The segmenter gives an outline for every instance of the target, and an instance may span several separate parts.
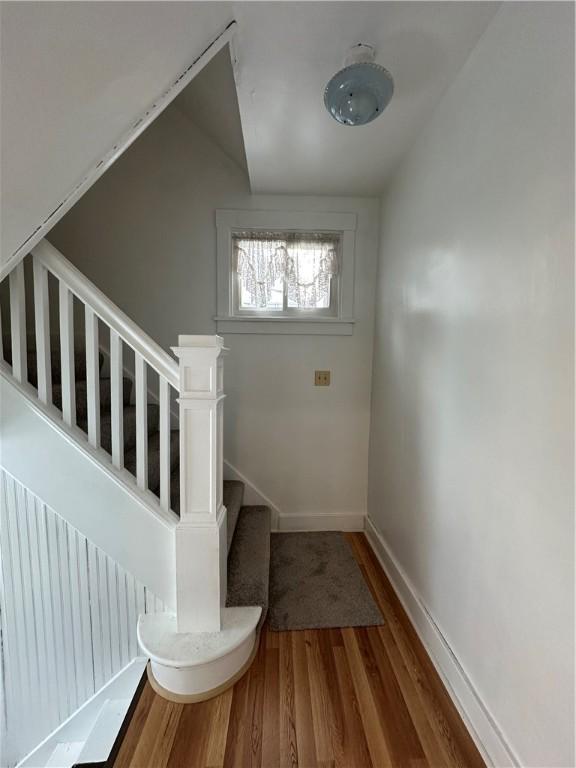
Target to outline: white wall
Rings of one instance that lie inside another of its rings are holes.
[[[62,201],[133,123],[224,28],[232,17],[229,3],[155,2],[25,2],[2,2],[1,9],[2,162],[0,170],[2,182],[2,260],[7,259]]]
[[[50,234],[49,239],[112,299],[166,349],[176,344],[178,333],[214,333],[216,308],[216,252],[215,209],[236,207],[357,212],[358,217],[355,304],[356,324],[353,337],[231,335],[225,339],[231,351],[226,360],[225,457],[286,514],[317,513],[362,515],[366,512],[369,406],[373,321],[373,296],[377,251],[379,205],[376,199],[251,197],[246,174],[173,105],[79,202]],[[331,369],[333,382],[329,388],[313,387],[314,369]]]
[[[504,3],[398,172],[383,202],[377,302],[369,482],[369,515],[407,575],[523,766],[574,766],[574,616],[573,423],[574,87],[573,6],[555,3]]]

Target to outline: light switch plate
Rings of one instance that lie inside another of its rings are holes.
[[[315,377],[314,382],[315,386],[330,386],[330,378],[331,372],[324,370],[315,370]]]

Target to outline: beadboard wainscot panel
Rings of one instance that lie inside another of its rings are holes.
[[[136,628],[138,614],[165,610],[164,604],[142,584],[94,545],[6,471],[0,467],[0,612],[1,650],[0,698],[3,705],[0,741],[3,745],[0,765],[10,767],[19,761],[138,655]]]

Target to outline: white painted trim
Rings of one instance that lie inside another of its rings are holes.
[[[366,531],[367,539],[390,581],[408,616],[445,686],[450,696],[487,764],[499,768],[506,766],[521,766],[520,760],[507,740],[449,644],[444,634],[406,573],[393,554],[389,546],[370,518],[366,518]]]
[[[246,322],[266,322],[284,324],[328,324],[353,324],[356,322],[354,318],[341,318],[326,316],[319,316],[313,319],[307,317],[287,316],[276,316],[264,315],[256,317],[248,315],[238,315],[230,317],[222,316],[214,316],[213,320],[220,321],[237,322],[241,323]]]
[[[304,231],[310,232],[315,230],[322,231],[355,231],[357,218],[356,213],[311,211],[232,209],[217,209],[216,214],[216,227],[224,227],[228,229],[250,229]]]
[[[224,458],[223,464],[224,466],[224,479],[239,481],[244,484],[244,496],[243,505],[267,506],[271,509],[272,515],[272,530],[277,529],[278,520],[281,514],[280,510],[274,502],[268,497],[232,464]]]
[[[364,530],[366,515],[362,512],[307,512],[303,513],[290,514],[280,513],[276,530],[280,532],[289,531],[341,531],[356,532]]]
[[[236,20],[232,20],[226,27],[207,47],[173,82],[132,125],[106,155],[98,161],[74,189],[66,196],[37,228],[0,267],[0,282],[14,267],[47,233],[65,214],[75,203],[111,166],[149,126],[225,45],[231,42],[237,28]]]
[[[147,661],[146,657],[138,656],[119,672],[56,729],[19,762],[16,768],[37,768],[45,765],[51,753],[58,743],[76,741],[86,741],[89,736],[93,726],[99,715],[102,707],[107,699],[128,699],[128,707],[134,696],[146,667]]]
[[[230,333],[305,334],[328,335],[352,335],[354,318],[355,248],[355,236],[357,217],[355,213],[310,211],[264,210],[227,210],[221,209],[216,211],[217,257],[217,314],[215,318],[218,332]],[[278,318],[249,316],[235,314],[232,297],[231,238],[233,229],[322,232],[333,231],[342,233],[341,270],[339,284],[338,317],[321,316],[300,318],[284,316]]]
[[[258,334],[291,335],[353,335],[354,325],[354,320],[332,318],[298,319],[285,317],[279,318],[231,317],[215,317],[217,332],[223,334]]]

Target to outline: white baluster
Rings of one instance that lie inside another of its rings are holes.
[[[137,352],[135,352],[135,384],[136,406],[136,473],[137,483],[140,488],[145,490],[148,486],[148,441],[147,418],[147,380],[146,363],[143,357]]]
[[[64,422],[69,425],[74,425],[76,421],[75,363],[74,346],[73,294],[61,280],[59,286],[59,319],[60,335],[61,369],[62,412]]]
[[[95,447],[99,447],[100,443],[100,395],[99,370],[98,318],[89,306],[85,304],[85,327],[86,349],[86,375],[88,422],[88,441]]]
[[[48,278],[47,271],[37,258],[33,256],[34,301],[35,307],[35,327],[38,385],[38,398],[45,403],[52,403],[51,359],[49,313]]]
[[[123,468],[124,462],[123,406],[123,358],[122,341],[118,333],[110,329],[110,354],[111,418],[112,460],[114,465],[119,468]]]
[[[171,504],[170,485],[170,406],[170,385],[161,375],[159,378],[159,400],[160,418],[159,425],[160,447],[160,502],[162,507],[167,510],[170,509]]]
[[[223,365],[222,361],[223,341],[220,336],[179,336],[179,347],[173,349],[180,361],[180,521],[176,527],[177,632],[216,632],[220,630],[220,610],[224,604],[226,592],[226,511],[222,501],[222,457],[221,449],[223,408]],[[190,589],[193,584],[202,584],[202,589]]]
[[[20,382],[27,382],[26,330],[25,289],[23,262],[21,260],[9,275],[10,299],[11,331],[12,363],[13,376]]]

